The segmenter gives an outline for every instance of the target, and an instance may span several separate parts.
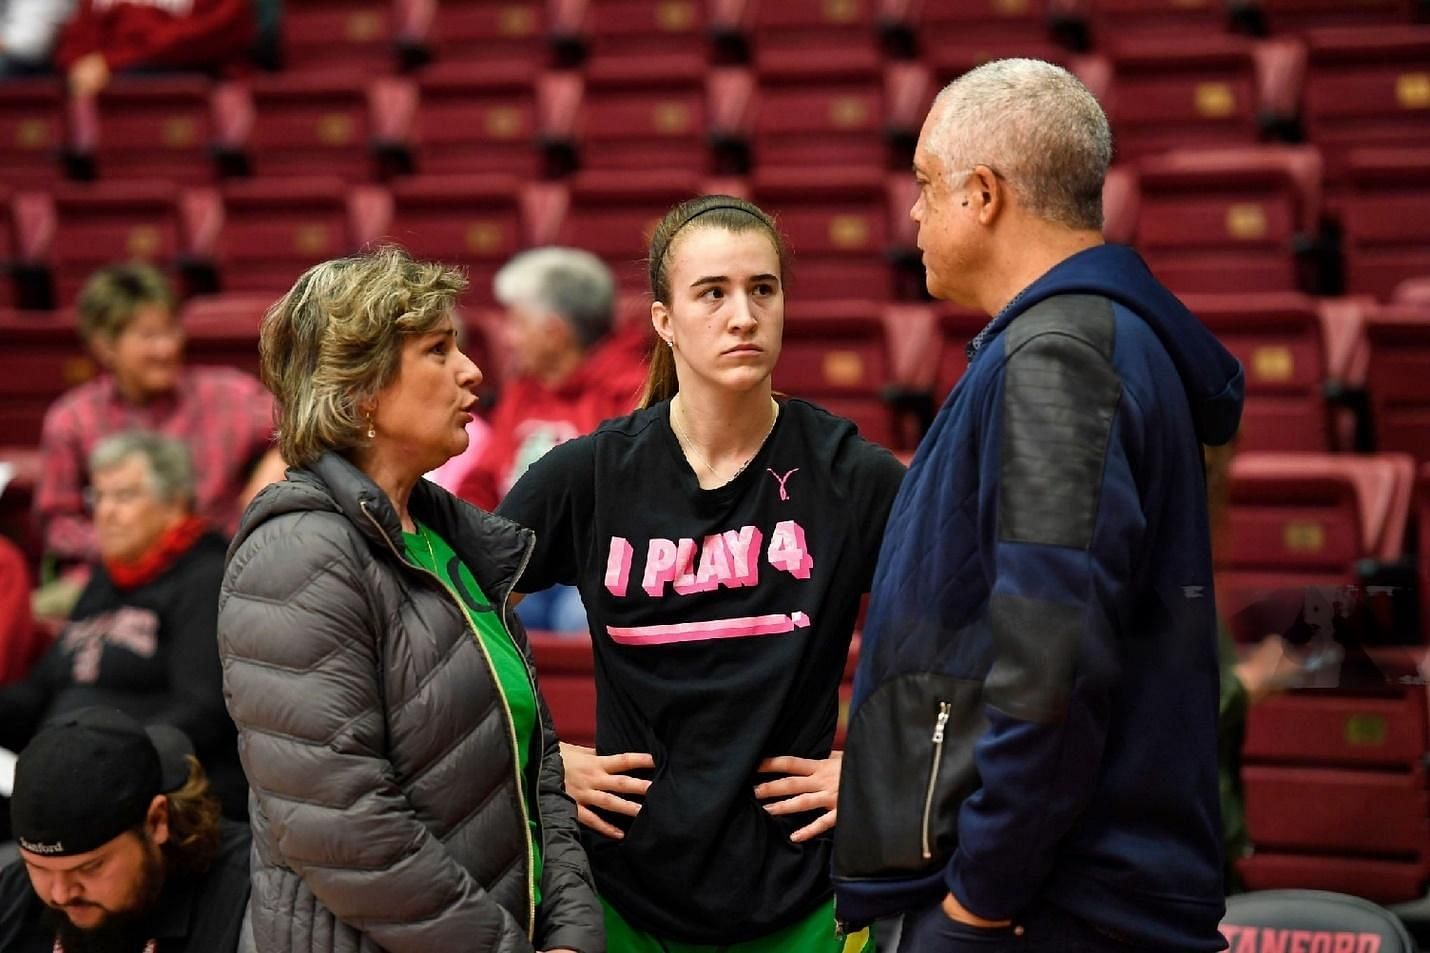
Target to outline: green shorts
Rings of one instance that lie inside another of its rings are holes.
[[[765,937],[728,945],[699,944],[659,939],[632,926],[603,899],[607,953],[874,953],[875,949],[870,931],[866,929],[842,938],[837,937],[832,899],[803,920]]]

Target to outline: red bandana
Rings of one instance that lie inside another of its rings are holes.
[[[177,523],[164,532],[150,549],[134,560],[117,560],[103,559],[103,565],[116,586],[122,589],[133,589],[154,579],[193,546],[206,529],[206,522],[200,517],[190,516]]]

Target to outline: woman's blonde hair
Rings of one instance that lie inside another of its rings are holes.
[[[399,371],[403,338],[433,332],[451,312],[455,299],[468,286],[464,274],[438,263],[413,260],[402,248],[385,247],[362,255],[325,262],[310,268],[264,316],[259,343],[262,382],[275,396],[278,448],[291,466],[310,466],[324,451],[347,451],[361,444],[366,427],[358,406],[390,383]]]

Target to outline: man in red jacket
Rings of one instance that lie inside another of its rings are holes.
[[[251,0],[82,0],[73,19],[64,27],[55,51],[55,64],[66,72],[72,92],[83,96],[95,95],[105,87],[112,73],[133,69],[162,69],[219,71],[248,52],[255,30]]]
[[[591,431],[603,420],[632,413],[644,382],[648,324],[613,331],[614,281],[608,268],[594,255],[574,248],[548,247],[525,251],[508,262],[494,279],[494,296],[508,310],[503,328],[511,370],[489,422],[491,431],[480,460],[462,480],[457,494],[484,509],[493,510],[528,466],[554,446]],[[551,590],[524,599],[519,611],[528,628],[563,630],[584,629],[584,612],[573,589],[567,594]]]

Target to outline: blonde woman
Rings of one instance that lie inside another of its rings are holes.
[[[276,396],[279,443],[291,467],[286,480],[263,491],[246,512],[231,551],[221,599],[219,635],[228,705],[240,732],[240,752],[251,785],[256,864],[250,913],[254,950],[416,953],[439,951],[603,953],[601,922],[569,800],[562,791],[562,758],[530,666],[525,635],[505,601],[534,545],[531,532],[469,506],[421,477],[466,448],[480,371],[457,347],[451,305],[466,281],[446,268],[388,250],[310,268],[265,317],[260,342],[264,382]]]

